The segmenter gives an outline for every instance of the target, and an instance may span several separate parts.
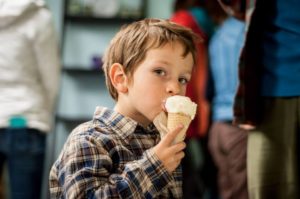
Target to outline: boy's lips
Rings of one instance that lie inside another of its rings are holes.
[[[165,98],[162,102],[161,107],[164,112],[167,112],[165,105],[166,104],[166,100]]]

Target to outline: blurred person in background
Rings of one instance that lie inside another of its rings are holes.
[[[218,180],[219,192],[222,199],[248,199],[248,194],[247,190],[246,163],[247,135],[246,131],[232,124],[233,116],[233,103],[236,90],[238,83],[238,62],[240,53],[244,40],[245,29],[244,22],[233,17],[224,16],[223,20],[219,20],[220,24],[210,41],[209,48],[209,52],[210,68],[213,79],[214,91],[214,95],[211,106],[212,108],[212,117],[213,123],[209,133],[209,148],[218,169]],[[215,6],[219,6],[217,3]]]
[[[228,13],[246,19],[247,29],[246,38],[239,65],[239,74],[240,80],[234,106],[235,123],[246,129],[249,129],[247,149],[247,160],[248,186],[249,198],[254,199],[284,199],[289,198],[294,199],[299,198],[299,193],[300,125],[300,78],[300,50],[299,46],[300,38],[300,12],[299,14],[300,1],[294,0],[255,0],[221,0],[221,4]]]
[[[207,149],[207,133],[210,123],[210,106],[207,97],[208,67],[208,54],[207,52],[208,42],[214,30],[214,24],[206,9],[207,0],[176,0],[174,6],[174,12],[170,19],[172,21],[191,29],[202,38],[202,42],[198,44],[197,63],[192,78],[187,87],[186,95],[198,104],[196,117],[192,122],[187,132],[186,142],[187,144],[186,155],[182,162],[183,168],[183,192],[184,198],[190,199],[195,198],[217,198],[217,191],[215,179],[216,179],[214,166]]]
[[[3,176],[1,172],[0,173],[1,173],[0,176],[0,199],[6,198],[5,197],[4,193],[5,195],[5,186],[4,181],[2,176]]]
[[[56,97],[58,92],[59,84],[60,68],[58,47],[51,14],[42,0],[0,0],[0,97],[0,169],[3,170],[4,163],[8,166],[9,188],[10,192],[6,194],[13,199],[33,199],[40,198],[42,180],[46,145],[46,135],[51,129]]]

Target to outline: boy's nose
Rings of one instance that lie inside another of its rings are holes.
[[[174,82],[176,81],[173,81],[169,83],[167,87],[167,93],[171,95],[176,95],[180,94],[180,86],[178,81]]]

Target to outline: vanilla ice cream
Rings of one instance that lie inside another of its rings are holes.
[[[189,98],[185,96],[181,96],[175,95],[177,96],[174,96],[167,98],[166,102],[165,107],[168,113],[181,113],[190,117],[192,121],[193,118],[194,119],[196,113],[197,105],[197,104],[191,101],[190,98]]]

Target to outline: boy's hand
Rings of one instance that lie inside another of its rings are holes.
[[[181,142],[174,144],[173,142],[176,137],[179,133],[180,131],[183,127],[183,125],[180,125],[174,130],[166,134],[158,144],[153,148],[154,152],[161,161],[169,173],[171,173],[177,168],[181,161],[184,156],[184,152],[183,151],[186,146],[185,142]]]

